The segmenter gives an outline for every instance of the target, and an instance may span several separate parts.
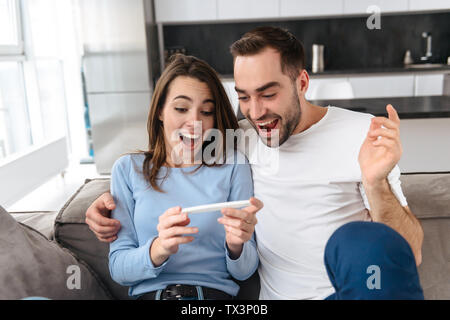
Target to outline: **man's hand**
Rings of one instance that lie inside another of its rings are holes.
[[[100,241],[110,243],[117,239],[117,234],[120,228],[120,223],[118,220],[110,218],[111,214],[111,210],[115,209],[115,204],[113,198],[109,192],[103,194],[93,202],[86,212],[86,217],[85,221],[89,226],[89,227]]]
[[[388,175],[400,159],[402,152],[402,148],[400,138],[400,119],[395,109],[389,104],[386,108],[389,118],[383,117],[376,117],[371,120],[371,124],[366,138],[361,147],[358,160],[361,168],[363,183],[365,185],[376,185],[384,182]]]
[[[257,220],[255,214],[263,207],[263,203],[259,200],[252,197],[250,200],[251,206],[241,209],[225,208],[220,211],[224,216],[218,219],[218,222],[224,225],[226,236],[226,242],[232,259],[238,259],[242,251],[244,243],[251,239]]]

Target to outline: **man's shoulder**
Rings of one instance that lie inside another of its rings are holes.
[[[372,114],[367,113],[350,109],[339,107],[332,106],[328,107],[330,108],[332,115],[333,119],[344,120],[357,121],[366,122],[370,122],[370,119],[374,117]]]
[[[327,122],[327,126],[329,130],[342,132],[347,132],[350,134],[354,134],[358,135],[358,132],[365,136],[370,126],[371,120],[374,116],[372,114],[351,110],[339,107],[329,107],[331,112]]]

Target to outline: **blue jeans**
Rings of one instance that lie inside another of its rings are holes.
[[[351,222],[340,227],[333,233],[326,245],[324,259],[327,272],[336,292],[325,299],[328,300],[347,300],[362,299],[366,300],[417,299],[424,299],[423,293],[420,283],[414,256],[409,244],[401,235],[385,224],[372,222]]]

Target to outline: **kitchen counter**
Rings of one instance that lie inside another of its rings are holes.
[[[311,78],[316,78],[338,76],[349,76],[353,75],[364,76],[364,75],[371,76],[375,74],[403,73],[450,73],[450,65],[444,65],[439,67],[419,68],[397,67],[373,68],[350,69],[338,70],[324,70],[323,72],[313,73],[310,69],[306,69],[310,77]],[[226,81],[233,81],[233,74],[221,74],[219,76],[221,80]]]
[[[324,106],[330,105],[356,111],[368,113],[378,116],[387,116],[386,105],[391,104],[398,112],[400,119],[440,118],[450,118],[450,96],[423,96],[419,97],[387,97],[375,98],[331,100],[311,100],[310,102],[317,105]]]
[[[396,67],[374,68],[351,69],[341,70],[325,70],[322,72],[314,73],[313,74],[311,70],[307,70],[311,78],[316,78],[334,76],[339,76],[362,75],[384,74],[391,73],[426,73],[433,72],[443,73],[450,72],[450,65],[442,65],[444,66],[432,67],[421,68],[401,67]]]

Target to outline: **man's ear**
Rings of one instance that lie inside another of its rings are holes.
[[[302,95],[304,96],[306,93],[308,89],[309,85],[309,76],[306,70],[304,69],[302,69],[299,74],[296,80],[296,85],[299,96]]]

